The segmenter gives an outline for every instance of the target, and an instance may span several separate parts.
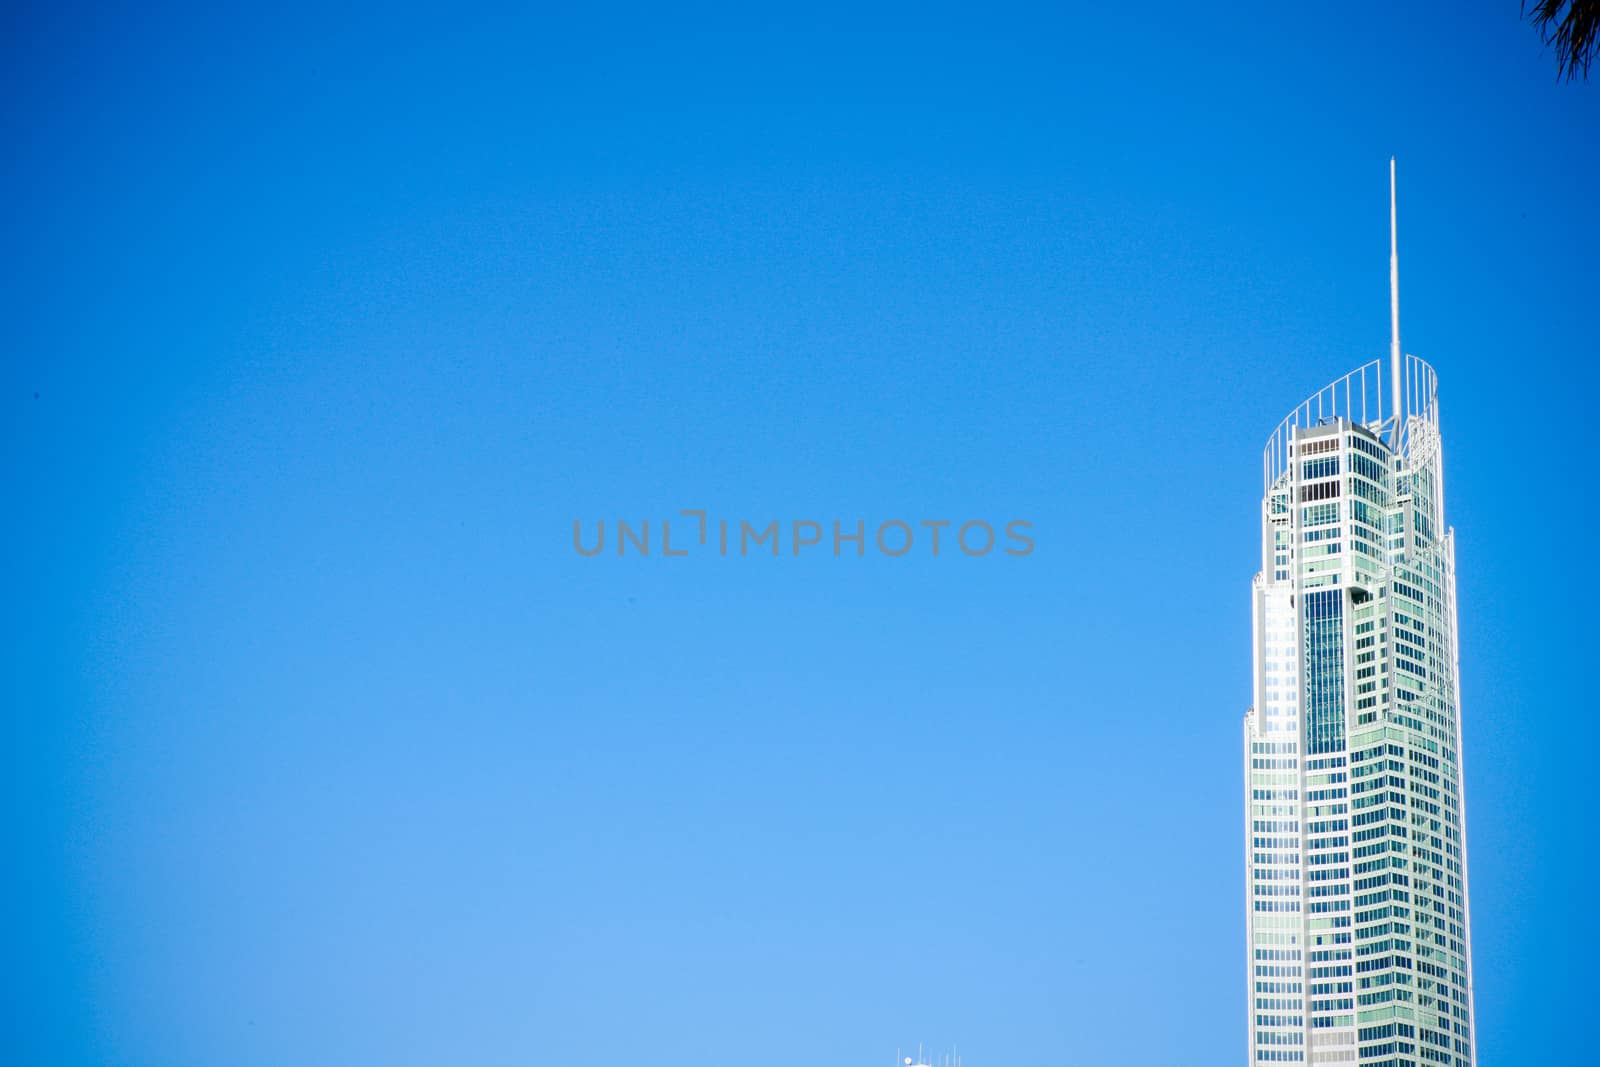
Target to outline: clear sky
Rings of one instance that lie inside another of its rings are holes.
[[[810,7],[769,16],[690,5],[540,10],[79,10],[9,5],[0,20],[4,556],[4,1061],[8,1063],[161,1065],[887,1064],[901,1044],[959,1045],[968,1064],[1238,1064],[1245,1050],[1240,720],[1250,699],[1249,580],[1257,568],[1261,446],[1279,417],[1325,382],[1388,350],[1387,158],[1399,156],[1403,339],[1440,371],[1449,515],[1456,528],[1480,1055],[1493,1065],[1578,1063],[1593,1049],[1594,710],[1593,436],[1598,85],[1565,86],[1513,0],[1471,5],[1177,5]],[[572,521],[664,519],[687,507],[734,519],[1031,520],[1031,557],[581,559],[571,548]]]

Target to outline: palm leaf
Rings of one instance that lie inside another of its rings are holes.
[[[1600,0],[1535,0],[1530,13],[1528,2],[1523,0],[1523,13],[1541,33],[1545,44],[1554,48],[1558,59],[1558,80],[1564,78],[1569,81],[1581,73],[1585,81],[1597,46],[1597,33],[1600,29]]]

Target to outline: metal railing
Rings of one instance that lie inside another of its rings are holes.
[[[1382,438],[1397,455],[1407,453],[1412,419],[1420,419],[1437,430],[1437,376],[1430,365],[1418,357],[1408,355],[1403,358],[1402,395],[1404,406],[1401,419],[1396,420],[1391,401],[1386,409],[1387,360],[1374,359],[1326,385],[1295,408],[1279,423],[1268,439],[1263,455],[1264,492],[1269,493],[1289,469],[1291,444],[1296,429],[1307,429],[1322,425],[1331,419],[1342,419],[1364,427]]]

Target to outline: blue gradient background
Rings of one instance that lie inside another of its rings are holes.
[[[1248,581],[1258,565],[1259,454],[1268,430],[1305,394],[1387,348],[1387,157],[1400,156],[1404,342],[1441,372],[1449,505],[1457,529],[1480,1055],[1486,1065],[1577,1063],[1593,1048],[1593,797],[1593,463],[1596,87],[1555,85],[1553,60],[1509,0],[1490,5],[1345,6],[807,9],[766,16],[691,6],[524,12],[8,8],[3,16],[3,344],[5,957],[0,1059],[17,1064],[887,1064],[900,1044],[959,1045],[971,1067],[1027,1063],[1238,1064],[1245,1049],[1239,721],[1250,698]],[[690,506],[737,519],[1029,518],[1040,546],[1031,558],[580,560],[569,547],[573,519],[662,518]]]

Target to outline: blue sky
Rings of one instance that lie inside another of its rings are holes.
[[[1324,382],[1387,351],[1387,157],[1400,157],[1403,338],[1440,371],[1450,519],[1457,528],[1480,1055],[1494,1064],[1577,1062],[1592,1045],[1590,787],[1592,570],[1582,567],[1594,476],[1583,449],[1594,389],[1595,87],[1556,85],[1553,61],[1509,1],[1457,7],[1209,7],[717,9],[274,11],[9,9],[3,17],[0,332],[5,530],[5,1058],[9,1062],[154,1064],[884,1064],[904,1044],[960,1045],[968,1063],[1238,1063],[1245,1020],[1239,761],[1262,443],[1280,417]],[[697,506],[733,519],[1029,519],[1039,548],[1029,558],[580,559],[569,546],[573,520],[657,519]]]

